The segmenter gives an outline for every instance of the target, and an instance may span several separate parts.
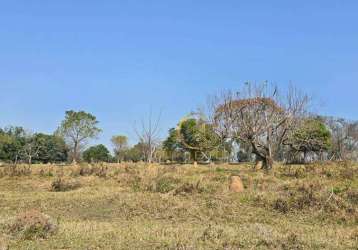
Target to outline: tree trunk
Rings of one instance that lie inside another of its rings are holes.
[[[76,160],[77,156],[78,146],[77,142],[75,142],[74,147],[73,154],[73,158],[72,163],[73,165],[77,164],[77,158]]]
[[[267,170],[268,170],[272,169],[273,165],[273,158],[270,156],[266,156],[263,161],[263,164],[262,169]]]
[[[195,163],[196,159],[196,151],[191,151],[190,153],[190,157],[191,159],[189,160],[193,160]]]
[[[266,151],[268,152],[260,152],[255,144],[256,143],[252,143],[253,152],[256,156],[256,166],[258,166],[262,164],[261,169],[268,170],[272,169],[273,165],[273,158],[270,151],[271,151],[269,147]]]
[[[307,158],[307,152],[305,151],[303,151],[303,164],[307,164],[308,163]]]

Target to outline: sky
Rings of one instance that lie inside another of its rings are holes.
[[[109,145],[111,136],[117,134],[129,135],[132,144],[137,140],[133,127],[152,112],[154,117],[161,111],[161,136],[165,137],[167,130],[175,126],[180,118],[206,103],[207,97],[225,89],[238,89],[247,81],[257,82],[268,81],[284,89],[289,83],[315,97],[315,111],[323,114],[358,120],[358,0],[277,1],[197,0],[152,0],[75,0],[48,1],[44,0],[0,0],[0,127],[11,125],[23,126],[35,132],[52,133],[60,123],[66,110],[82,110],[95,114],[104,132],[93,142]]]

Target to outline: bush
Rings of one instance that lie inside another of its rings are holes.
[[[358,205],[358,190],[351,190],[347,192],[347,197],[350,202],[355,205]]]
[[[295,249],[297,250],[301,249],[305,249],[305,247],[298,237],[299,236],[294,233],[290,233],[286,238],[282,240],[281,245],[282,249],[285,250],[291,250]]]
[[[344,179],[354,180],[357,176],[357,172],[355,168],[353,163],[348,161],[345,161],[340,164],[340,176]]]
[[[308,185],[303,185],[291,190],[287,190],[284,194],[273,202],[272,207],[276,210],[282,213],[286,213],[292,210],[300,211],[306,209],[316,207],[320,207],[321,197],[318,197],[319,190],[317,190],[319,187],[313,184]]]
[[[52,177],[54,176],[53,171],[52,167],[51,169],[50,167],[46,172],[45,169],[41,169],[39,173],[40,176],[43,177]]]
[[[159,177],[154,179],[149,185],[147,189],[148,189],[148,191],[163,193],[167,193],[175,189],[177,184],[179,183],[179,180],[175,178],[171,177],[167,177],[163,176],[165,177]]]
[[[71,180],[65,180],[61,178],[58,178],[52,182],[50,190],[53,192],[64,192],[72,190],[74,190],[80,187],[80,186],[79,182]]]
[[[92,175],[104,178],[106,178],[109,172],[109,168],[108,167],[101,164],[97,165],[93,165],[81,164],[78,168],[72,169],[71,175],[72,177],[85,176],[92,176]]]
[[[13,236],[28,240],[35,239],[44,239],[56,232],[58,227],[56,223],[47,215],[42,213],[37,210],[32,210],[19,214],[8,226],[8,232]]]
[[[273,206],[274,209],[282,213],[287,213],[289,210],[289,206],[288,201],[280,198],[278,198],[278,199],[274,201]]]
[[[200,186],[200,181],[199,181],[195,184],[189,183],[185,183],[176,189],[174,194],[177,195],[191,194],[195,193],[199,193],[203,192],[203,190]]]

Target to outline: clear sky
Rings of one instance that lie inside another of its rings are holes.
[[[321,113],[354,119],[358,119],[358,0],[279,1],[195,0],[152,0],[62,0],[58,1],[38,0],[1,0],[0,5],[0,126],[20,125],[32,130],[50,133],[54,131],[64,116],[64,112],[70,109],[87,111],[96,115],[104,132],[95,143],[109,144],[110,137],[115,134],[128,134],[135,143],[134,123],[147,115],[150,110],[163,112],[161,126],[164,135],[167,129],[174,126],[181,117],[205,103],[207,94],[212,94],[221,89],[236,88],[246,81],[269,81],[285,87],[290,82],[314,96],[318,104],[316,108]]]

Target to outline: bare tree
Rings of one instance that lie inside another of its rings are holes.
[[[141,126],[140,131],[135,125],[134,127],[135,133],[136,133],[138,137],[140,142],[144,145],[143,151],[144,157],[148,163],[152,163],[153,162],[154,154],[157,148],[160,144],[160,139],[159,135],[160,131],[160,127],[159,127],[161,116],[161,111],[155,120],[152,116],[152,111],[150,111],[149,116],[147,121],[141,120]]]
[[[32,163],[32,159],[38,155],[41,148],[36,142],[36,141],[32,133],[31,132],[27,132],[25,135],[25,143],[22,149],[22,155],[24,156],[30,166]]]
[[[218,133],[223,139],[227,138],[247,143],[252,146],[252,151],[256,156],[257,162],[262,162],[264,169],[272,169],[274,156],[278,154],[281,147],[290,134],[298,125],[301,119],[305,114],[307,105],[309,101],[308,96],[301,93],[291,86],[285,96],[280,96],[277,87],[269,86],[266,82],[262,84],[256,84],[246,83],[241,92],[235,92],[229,91],[215,98],[214,112],[212,115],[212,119]]]
[[[358,160],[358,121],[354,122],[343,119],[344,118],[325,117],[324,119],[332,134],[332,150],[331,159],[338,160]]]

